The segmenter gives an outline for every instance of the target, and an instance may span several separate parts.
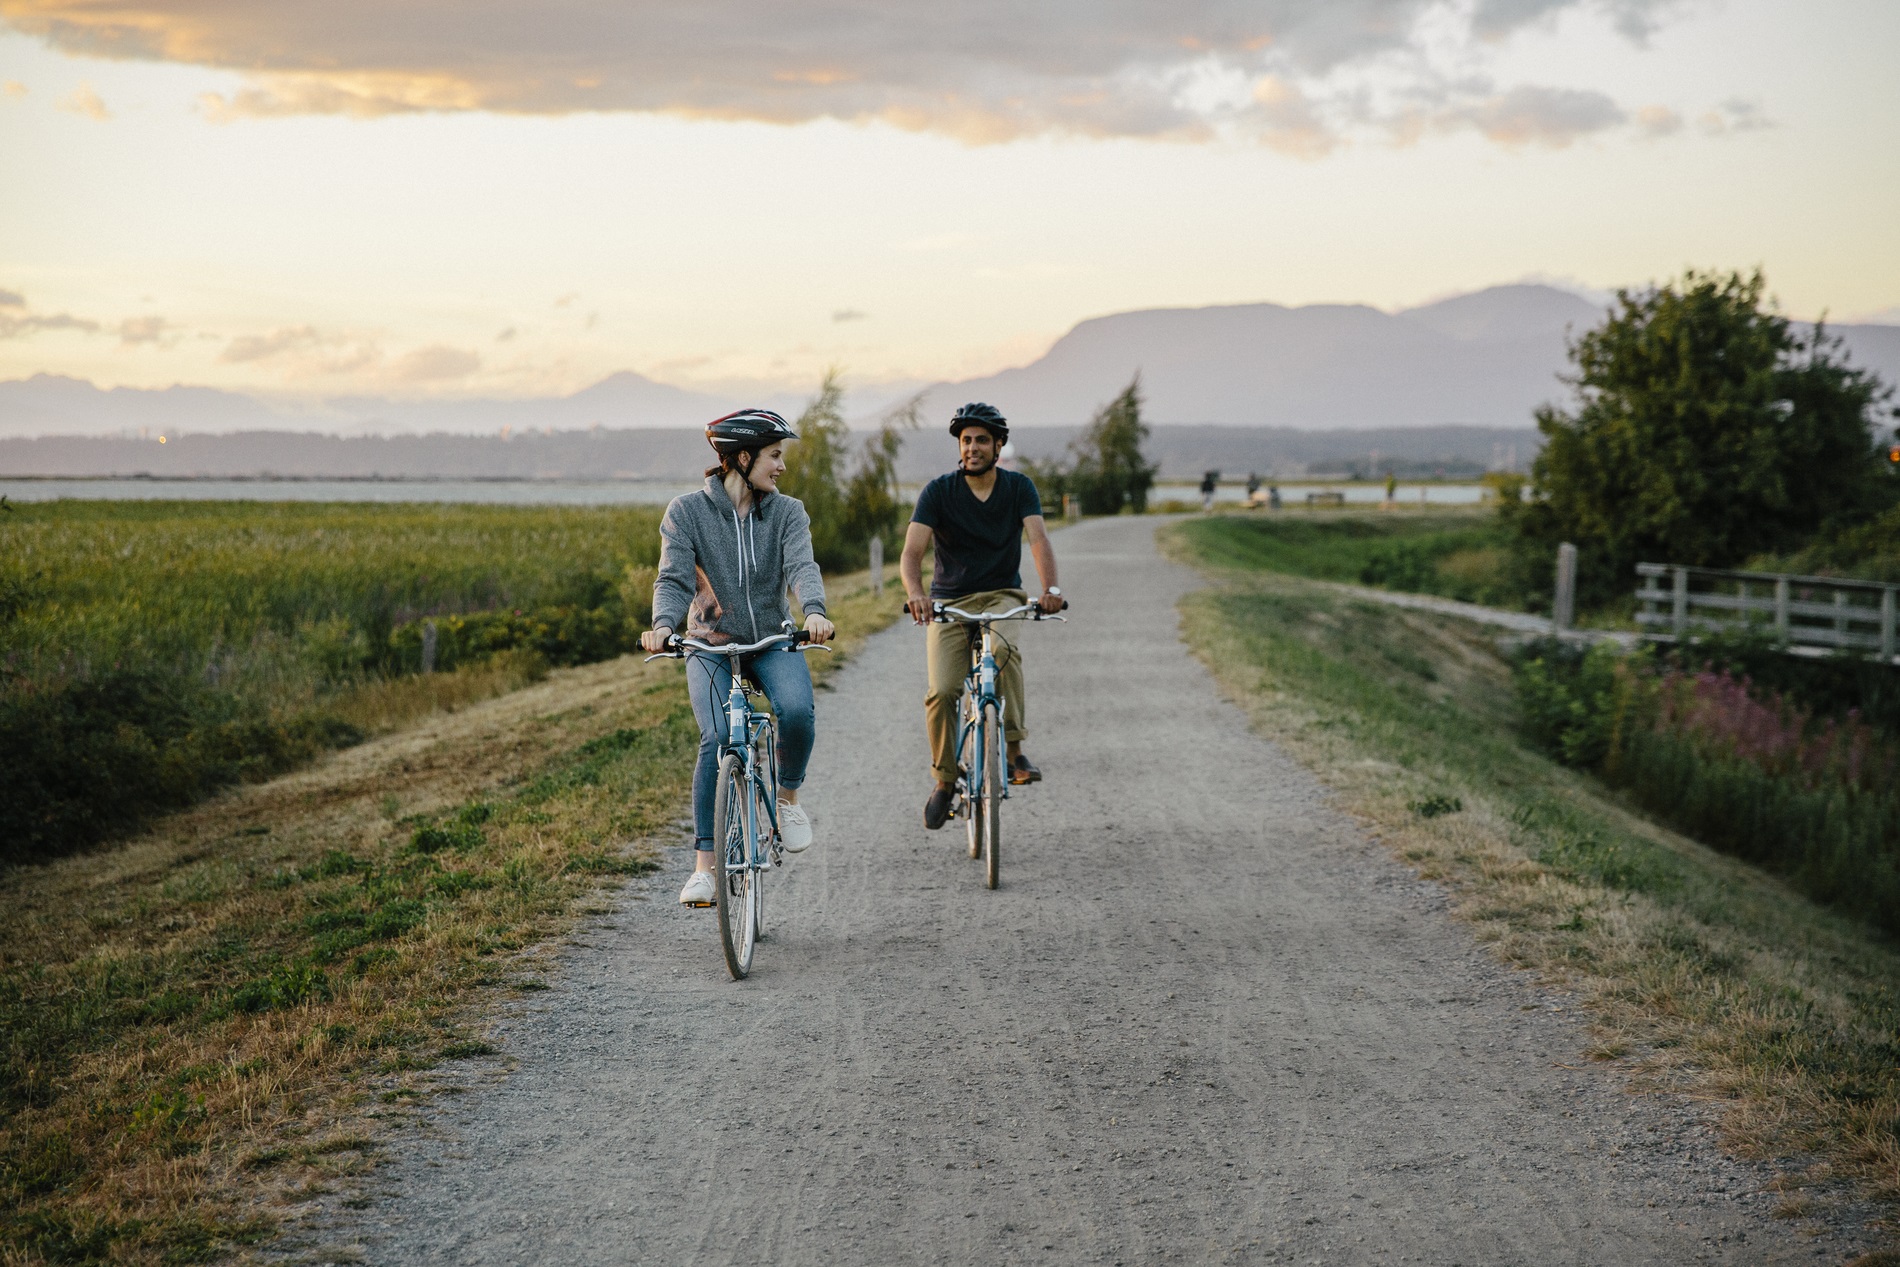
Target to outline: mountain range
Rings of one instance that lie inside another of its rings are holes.
[[[1080,425],[1140,373],[1148,420],[1157,425],[1338,431],[1448,427],[1525,429],[1539,403],[1565,400],[1566,343],[1603,318],[1600,305],[1563,289],[1529,284],[1499,286],[1391,314],[1365,305],[1240,305],[1127,312],[1080,322],[1033,363],[981,378],[933,385],[923,392],[924,416],[935,425],[964,400],[986,399],[1008,413],[1026,444],[1037,431]],[[83,380],[46,375],[0,383],[0,437],[286,432],[392,436],[449,433],[471,436],[609,429],[686,429],[748,402],[795,409],[795,401],[742,402],[690,391],[623,371],[566,397],[421,401],[349,396],[293,406],[205,387],[101,389]],[[1853,362],[1871,368],[1887,383],[1900,383],[1900,325],[1834,326]],[[0,449],[0,475],[12,464]],[[876,421],[868,408],[857,424]]]

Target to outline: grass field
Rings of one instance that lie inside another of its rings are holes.
[[[156,811],[184,807],[229,782],[273,774],[402,722],[444,700],[470,699],[529,680],[547,665],[582,663],[619,653],[644,620],[657,548],[657,511],[651,508],[566,508],[430,505],[167,502],[49,502],[9,508],[0,518],[0,749],[10,754],[10,777],[0,795],[0,859],[50,856],[130,829]],[[437,667],[461,673],[457,680],[404,684],[421,670],[422,621],[433,618],[440,628]]]
[[[1790,1218],[1851,1192],[1900,1205],[1900,950],[1873,929],[1814,904],[1759,870],[1698,845],[1633,812],[1601,783],[1549,760],[1521,735],[1509,665],[1486,632],[1458,620],[1366,602],[1259,565],[1275,555],[1224,548],[1217,521],[1187,523],[1170,534],[1174,549],[1210,568],[1220,584],[1183,602],[1187,636],[1264,732],[1314,769],[1413,866],[1450,887],[1460,914],[1506,959],[1575,994],[1597,1033],[1593,1058],[1623,1066],[1642,1083],[1685,1091],[1721,1104],[1726,1138],[1740,1154],[1781,1162]],[[1336,567],[1323,557],[1301,571]]]
[[[456,1090],[458,1062],[489,1052],[477,1029],[483,1006],[541,985],[537,973],[556,937],[597,908],[595,894],[655,865],[655,843],[672,839],[687,801],[696,736],[679,666],[624,658],[550,672],[541,682],[485,702],[451,701],[432,715],[412,700],[409,726],[327,756],[289,777],[228,789],[121,845],[0,871],[0,1263],[160,1263],[210,1261],[270,1241],[305,1200],[373,1164],[383,1142],[427,1097]],[[842,654],[810,657],[821,680],[897,608],[890,589],[874,597],[859,577],[828,578]],[[601,533],[570,540],[580,561],[610,567],[618,557]],[[383,680],[383,691],[452,676]],[[708,940],[708,971],[717,971],[716,941]]]
[[[1269,570],[1316,579],[1384,587],[1515,609],[1549,605],[1542,595],[1527,595],[1515,577],[1507,538],[1489,509],[1459,507],[1381,511],[1293,511],[1228,514],[1190,520],[1182,524],[1199,556],[1220,567]]]

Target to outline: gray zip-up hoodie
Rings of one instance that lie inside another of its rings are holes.
[[[805,615],[826,613],[823,583],[813,556],[809,516],[800,500],[776,493],[755,502],[749,514],[739,516],[719,477],[708,477],[702,490],[675,498],[668,506],[661,525],[662,547],[653,596],[653,624],[710,641],[753,642],[778,631],[782,622],[791,619],[786,600],[788,588],[795,590]]]

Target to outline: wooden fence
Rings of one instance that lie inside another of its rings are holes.
[[[1900,600],[1900,585],[1873,582],[1638,563],[1638,621],[1649,637],[1683,639],[1699,633],[1752,631],[1767,634],[1786,649],[1800,653],[1872,653],[1889,662],[1897,662],[1896,607]]]

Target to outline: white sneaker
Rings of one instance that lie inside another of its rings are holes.
[[[802,806],[780,800],[778,804],[778,819],[781,837],[785,850],[790,853],[802,852],[812,844],[813,836],[810,817]]]
[[[679,896],[679,904],[696,907],[714,906],[716,900],[715,878],[713,872],[696,870],[684,885]]]

